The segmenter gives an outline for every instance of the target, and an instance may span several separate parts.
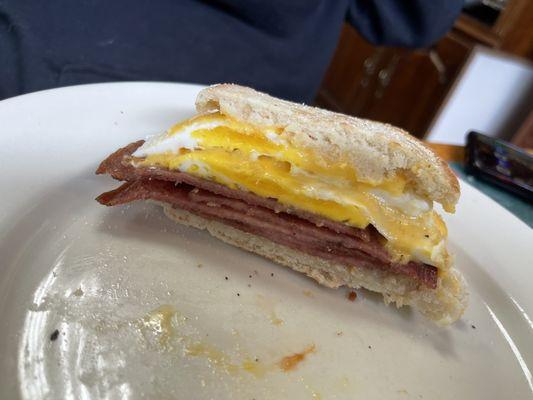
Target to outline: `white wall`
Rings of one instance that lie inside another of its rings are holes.
[[[478,46],[472,53],[451,93],[430,127],[426,141],[464,145],[466,134],[472,129],[491,136],[508,139],[514,134],[527,114],[533,107],[533,67],[525,61],[483,48]]]

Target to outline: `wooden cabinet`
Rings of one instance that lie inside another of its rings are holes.
[[[322,107],[356,116],[387,122],[405,129],[418,137],[422,137],[468,55],[473,44],[460,40],[449,34],[431,49],[415,51],[403,49],[374,47],[361,38],[351,27],[346,25],[343,30],[338,47],[331,65],[326,74],[316,100],[316,104]]]
[[[500,32],[517,35],[512,29],[502,27],[503,22],[507,17],[507,24],[516,23],[521,16],[512,10],[519,6],[533,8],[525,4],[530,0],[516,0],[511,2],[493,27],[488,27],[468,16],[462,15],[449,33],[431,48],[422,50],[376,47],[369,44],[351,27],[346,25],[343,29],[333,60],[324,78],[315,102],[318,106],[340,112],[361,117],[390,123],[403,128],[418,137],[423,138],[436,113],[454,82],[474,46],[480,44],[490,47],[504,47],[510,43]],[[519,49],[526,57],[531,50],[521,40]],[[527,27],[529,37],[533,40],[531,25]],[[508,16],[512,13],[516,15],[514,19]]]

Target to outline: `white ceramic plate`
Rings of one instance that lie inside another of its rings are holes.
[[[74,87],[37,93],[0,102],[0,162],[2,166],[0,208],[0,386],[1,398],[50,399],[202,398],[269,399],[523,399],[532,397],[533,339],[533,232],[504,209],[463,182],[463,194],[456,214],[447,217],[452,251],[471,288],[470,305],[462,320],[448,328],[441,329],[406,308],[398,311],[384,305],[380,297],[361,290],[355,303],[346,299],[346,290],[329,290],[294,272],[210,238],[206,233],[177,226],[166,220],[155,206],[141,204],[107,209],[92,200],[101,192],[117,186],[110,178],[93,175],[98,162],[118,147],[162,130],[191,113],[198,86],[154,83],[121,83]],[[304,350],[315,349],[291,370],[283,372],[281,359]]]

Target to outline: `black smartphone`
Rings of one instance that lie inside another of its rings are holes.
[[[502,140],[490,137],[477,132],[472,131],[468,133],[465,157],[465,165],[467,172],[497,185],[521,196],[533,204],[533,156],[520,148]]]

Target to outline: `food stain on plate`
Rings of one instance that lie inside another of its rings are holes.
[[[173,326],[172,321],[173,318],[178,318],[179,316],[176,309],[170,305],[161,305],[161,306],[151,311],[139,320],[135,321],[134,325],[138,325],[146,340],[148,336],[144,333],[150,332],[157,340],[161,348],[168,349],[170,339],[173,337],[180,338]]]
[[[284,323],[283,319],[279,318],[275,311],[276,303],[275,301],[266,297],[262,295],[258,294],[256,298],[256,305],[263,311],[264,311],[272,324],[278,326],[282,325]]]
[[[189,319],[181,314],[174,306],[166,304],[158,307],[132,323],[132,325],[138,328],[146,342],[162,351],[173,351],[180,349],[185,357],[204,358],[212,366],[225,372],[230,375],[235,375],[245,372],[257,378],[262,378],[268,373],[274,373],[278,371],[287,372],[293,371],[305,360],[307,355],[316,351],[315,344],[309,345],[299,352],[282,355],[267,360],[257,356],[253,357],[247,354],[237,360],[226,352],[204,339],[202,335],[185,333],[184,326]],[[268,308],[269,312],[275,316],[275,312],[271,310],[272,305],[261,295],[263,306]],[[274,320],[279,318],[273,316]]]
[[[286,356],[281,359],[278,365],[280,369],[286,372],[296,369],[299,364],[304,361],[307,355],[316,351],[316,348],[314,344],[310,344],[312,345],[307,346],[303,351]]]

